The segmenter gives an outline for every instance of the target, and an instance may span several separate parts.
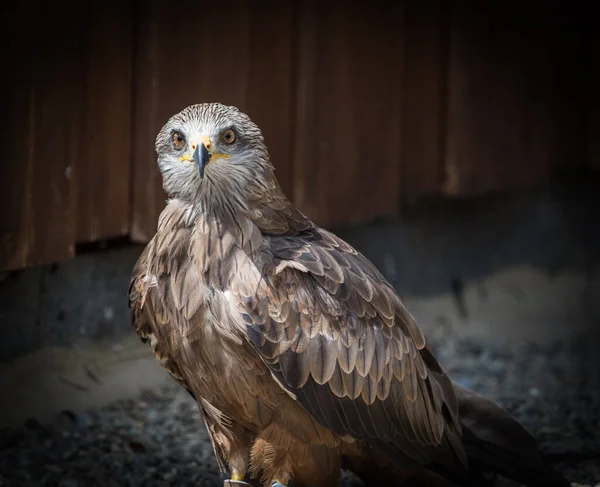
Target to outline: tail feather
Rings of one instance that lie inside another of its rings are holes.
[[[463,431],[463,438],[469,462],[482,470],[492,471],[521,483],[528,487],[571,487],[569,482],[544,461],[536,441],[530,433],[506,411],[497,405],[472,391],[454,383],[455,391],[459,406],[459,415]]]

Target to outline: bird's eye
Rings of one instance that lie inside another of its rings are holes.
[[[228,129],[223,133],[222,138],[224,142],[228,144],[232,144],[236,139],[236,135],[234,131],[232,129]]]
[[[185,139],[183,135],[179,132],[174,132],[172,136],[172,142],[173,146],[176,150],[180,150],[184,148],[185,144]]]

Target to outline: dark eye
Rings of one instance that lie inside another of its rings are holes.
[[[222,138],[224,142],[228,144],[232,144],[236,139],[236,135],[234,131],[232,129],[228,129],[223,133]]]
[[[185,139],[183,135],[179,132],[174,132],[172,136],[172,142],[173,146],[176,150],[180,150],[184,148],[185,144]]]

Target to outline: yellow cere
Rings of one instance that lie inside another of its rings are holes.
[[[189,155],[185,155],[181,157],[178,159],[182,162],[187,161],[193,162],[193,157]]]
[[[226,154],[218,153],[213,153],[211,157],[211,162],[214,160],[221,158],[228,159],[230,159],[230,156]]]

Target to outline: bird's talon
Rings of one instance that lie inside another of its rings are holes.
[[[277,481],[274,481],[271,485],[271,487],[288,487],[284,485]]]

